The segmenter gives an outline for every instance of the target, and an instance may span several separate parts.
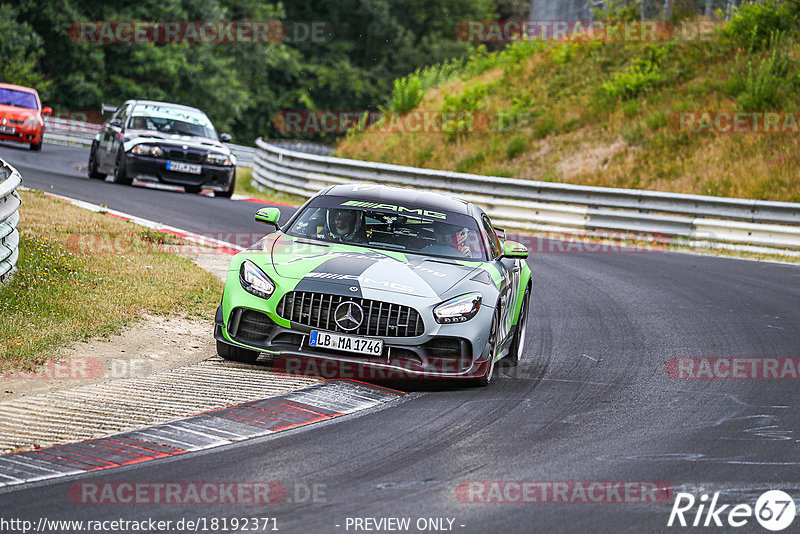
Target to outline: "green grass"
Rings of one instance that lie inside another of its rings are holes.
[[[212,275],[196,266],[189,260],[170,253],[165,249],[177,239],[127,222],[77,208],[35,192],[23,192],[20,229],[20,254],[17,273],[8,284],[0,288],[0,372],[11,370],[29,371],[58,356],[61,349],[70,343],[119,332],[144,314],[193,316],[211,321],[221,294],[222,284]]]

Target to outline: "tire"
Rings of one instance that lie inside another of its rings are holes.
[[[125,166],[124,155],[124,151],[119,149],[116,160],[113,177],[113,182],[118,184],[125,185],[131,185],[133,180],[132,178],[128,176],[127,171]]]
[[[96,157],[96,144],[93,144],[90,150],[89,162],[87,169],[87,173],[90,179],[105,179],[106,174],[98,172]]]
[[[498,340],[497,339],[497,331],[499,327],[499,309],[497,309],[494,315],[488,342],[489,348],[488,350],[489,358],[486,364],[484,364],[483,374],[472,381],[472,385],[478,387],[486,387],[492,382],[495,372],[496,365],[495,358]]]
[[[29,145],[29,149],[32,151],[41,151],[42,147],[42,141],[41,141],[37,144],[35,144],[33,143]]]
[[[202,186],[186,185],[184,187],[185,192],[191,194],[197,194],[201,193],[202,189]]]
[[[229,187],[226,191],[222,192],[215,192],[215,197],[227,198],[231,198],[234,192],[236,183],[236,177],[234,176]]]
[[[527,325],[528,311],[530,296],[530,289],[526,289],[523,299],[520,315],[516,332],[510,348],[509,353],[504,359],[504,365],[515,366],[519,363],[524,347]]]
[[[216,345],[218,355],[227,360],[245,363],[254,363],[257,359],[259,355],[259,352],[228,344],[217,340]]]

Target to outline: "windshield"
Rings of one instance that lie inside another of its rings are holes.
[[[412,206],[401,206],[392,204],[353,200],[341,197],[322,196],[315,199],[301,212],[286,231],[288,235],[330,242],[344,243],[378,249],[391,250],[455,259],[486,260],[486,253],[481,234],[476,221],[467,215],[438,211]]]
[[[148,104],[137,104],[133,111],[129,129],[154,131],[166,134],[177,135],[193,136],[217,139],[216,131],[207,116],[200,111]]]
[[[36,110],[39,110],[36,96],[32,93],[20,91],[4,88],[0,88],[0,104]]]

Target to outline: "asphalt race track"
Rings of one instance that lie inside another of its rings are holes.
[[[453,519],[453,532],[652,532],[696,530],[667,525],[674,498],[651,502],[585,502],[573,495],[565,502],[470,503],[458,486],[475,481],[580,482],[662,482],[676,492],[719,494],[719,505],[751,504],[768,488],[800,493],[800,420],[797,379],[692,380],[673,378],[667,373],[670,359],[694,357],[779,358],[800,357],[800,269],[794,266],[673,253],[533,253],[529,261],[534,274],[534,288],[525,357],[517,370],[505,370],[488,389],[394,384],[411,393],[393,405],[270,437],[144,464],[6,490],[0,493],[0,517],[114,520],[274,517],[280,532],[354,532],[347,519],[400,517]],[[26,186],[78,198],[197,232],[259,231],[252,219],[256,204],[91,181],[76,166],[86,164],[88,150],[46,145],[40,154],[2,146],[0,154],[22,173]],[[286,502],[264,505],[196,504],[82,504],[70,499],[69,490],[75,482],[280,482],[289,490]],[[709,531],[765,532],[752,517],[745,528],[705,528]],[[317,499],[305,498],[304,488],[318,487]]]

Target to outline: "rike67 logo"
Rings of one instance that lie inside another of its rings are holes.
[[[701,495],[699,499],[689,493],[677,493],[667,526],[695,527],[726,526],[737,528],[750,524],[753,518],[764,528],[770,531],[781,531],[786,529],[793,523],[796,513],[795,504],[791,496],[781,490],[771,490],[762,494],[756,502],[754,507],[748,504],[719,504],[719,492],[714,493],[712,498],[707,494]]]

